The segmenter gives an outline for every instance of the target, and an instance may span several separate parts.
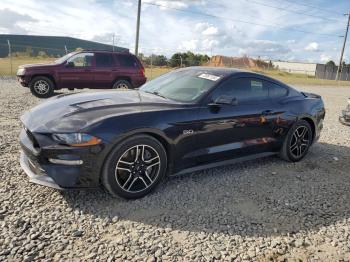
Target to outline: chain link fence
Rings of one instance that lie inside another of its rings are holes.
[[[208,55],[189,52],[175,52],[170,58],[163,55],[149,54],[140,54],[139,58],[145,68],[147,78],[152,79],[171,70],[182,67],[195,66],[228,67],[254,71],[271,76],[288,83],[297,84],[309,83],[322,84],[332,84],[331,80],[335,80],[336,67],[330,68],[324,65],[315,65],[315,70],[299,69],[294,68],[290,70],[276,66],[269,60],[263,60],[246,57],[236,57],[215,56],[209,57]],[[37,46],[32,46],[16,44],[15,45],[0,43],[0,77],[11,76],[15,76],[18,66],[25,64],[44,63],[49,63],[68,53],[78,50],[83,50],[80,48],[68,48],[68,45],[63,45],[62,48],[56,48]],[[341,72],[340,81],[350,81],[350,68],[345,67]]]

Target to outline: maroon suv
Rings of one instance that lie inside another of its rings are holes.
[[[144,72],[144,68],[136,56],[129,53],[122,53],[103,51],[80,51],[68,54],[49,64],[33,64],[20,66],[17,72],[18,79],[22,86],[30,88],[32,94],[40,98],[46,98],[52,96],[55,90],[65,88],[72,90],[76,88],[137,88],[146,82],[146,78]]]

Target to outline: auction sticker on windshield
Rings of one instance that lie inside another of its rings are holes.
[[[197,76],[200,78],[207,79],[207,80],[216,81],[220,79],[220,76],[216,76],[211,74],[203,73]]]

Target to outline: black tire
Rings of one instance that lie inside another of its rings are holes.
[[[118,144],[112,151],[107,158],[103,169],[101,178],[102,184],[108,192],[114,196],[117,196],[128,199],[134,199],[143,197],[154,190],[154,189],[165,176],[167,168],[167,155],[165,150],[161,143],[156,139],[147,135],[135,135]],[[159,158],[159,165],[155,164],[157,163],[157,155]],[[124,170],[129,168],[130,172],[126,170]],[[134,160],[138,159],[138,163]],[[153,160],[152,162],[146,162]]]
[[[123,80],[118,80],[113,84],[112,88],[115,89],[132,89],[132,86],[130,82],[126,80],[125,80],[121,79]]]
[[[280,153],[280,157],[285,160],[291,162],[297,162],[304,158],[308,152],[309,149],[312,143],[313,135],[311,127],[308,122],[304,120],[299,120],[301,121],[296,122],[293,126],[289,131],[283,143]],[[305,134],[302,134],[303,130],[305,130]]]
[[[54,95],[54,84],[49,78],[42,76],[37,76],[32,79],[29,84],[30,90],[33,95],[39,98],[48,98]]]

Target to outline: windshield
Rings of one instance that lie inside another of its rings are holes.
[[[65,61],[72,56],[76,54],[77,53],[72,52],[72,53],[67,54],[64,56],[54,61],[54,63],[59,64],[63,63]]]
[[[185,70],[177,70],[163,75],[153,80],[148,82],[140,88],[141,91],[151,93],[170,99],[177,101],[184,102],[192,102],[196,100],[200,97],[205,93],[218,82],[221,76],[214,75],[209,73],[204,70],[192,69],[187,69]]]

